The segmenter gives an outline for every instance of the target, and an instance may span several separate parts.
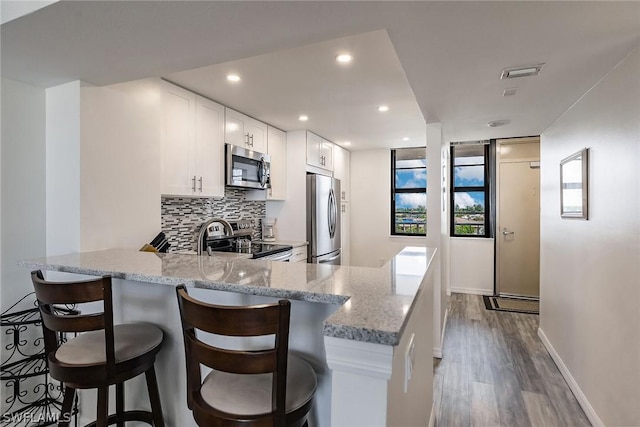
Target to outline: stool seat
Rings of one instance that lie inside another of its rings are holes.
[[[272,411],[272,374],[234,374],[218,371],[213,371],[204,379],[201,390],[202,399],[211,407],[224,412],[242,415],[253,415],[266,414]],[[289,354],[288,359],[286,389],[286,398],[285,409],[287,413],[295,411],[305,405],[313,398],[317,385],[316,375],[312,367],[305,361],[299,357]]]
[[[163,338],[163,331],[154,325],[142,323],[128,324],[114,325],[114,340],[115,362],[119,363],[130,360],[143,355],[161,345]],[[68,365],[98,365],[106,363],[105,337],[104,330],[86,332],[62,344],[54,354],[58,362]]]

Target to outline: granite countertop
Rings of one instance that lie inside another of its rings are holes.
[[[390,345],[398,345],[405,324],[412,311],[412,306],[423,279],[434,257],[435,249],[420,247],[406,247],[382,267],[371,268],[253,260],[218,256],[200,256],[183,254],[139,252],[134,250],[113,249],[42,258],[18,262],[23,267],[100,276],[105,275],[127,280],[176,286],[183,283],[188,286],[279,298],[342,305],[324,322],[323,333],[327,336]]]

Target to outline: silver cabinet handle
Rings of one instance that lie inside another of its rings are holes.
[[[341,212],[345,213],[346,212],[346,208],[344,204],[341,206]]]
[[[195,192],[196,190],[196,176],[193,176],[192,181],[192,191]]]
[[[250,146],[253,147],[254,145],[254,136],[252,133],[250,136]]]
[[[249,133],[246,133],[245,136],[245,144],[248,146],[250,146],[250,142],[249,141],[250,137]]]
[[[201,176],[198,181],[199,181],[199,191],[202,192],[203,190],[203,180],[202,176]]]
[[[345,200],[346,198],[346,192],[344,191],[341,192],[342,196],[342,200]]]

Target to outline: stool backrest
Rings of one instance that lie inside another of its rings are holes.
[[[43,333],[46,353],[50,362],[56,365],[55,353],[59,345],[58,334],[69,332],[82,332],[100,330],[105,330],[106,368],[106,374],[112,373],[115,367],[114,336],[111,277],[105,276],[97,279],[69,282],[52,282],[45,280],[41,271],[32,271],[31,276],[42,319]],[[78,314],[69,314],[55,308],[55,305],[72,305],[98,301],[103,301],[103,311],[98,313]]]
[[[205,303],[189,296],[183,284],[176,288],[181,317],[185,349],[187,372],[187,401],[189,408],[193,409],[193,400],[199,397],[201,384],[200,365],[204,365],[216,370],[236,374],[256,374],[273,373],[272,394],[272,413],[253,419],[241,418],[248,423],[241,425],[263,425],[267,418],[270,425],[285,426],[286,378],[290,313],[290,301],[282,300],[277,303],[247,306],[222,306]],[[196,329],[217,335],[243,337],[274,335],[275,339],[273,348],[258,350],[234,350],[219,348],[204,342],[196,337]],[[220,418],[227,419],[229,414],[220,414]]]

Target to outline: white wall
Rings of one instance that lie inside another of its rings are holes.
[[[28,270],[17,266],[17,260],[45,256],[45,90],[8,79],[2,79],[2,132],[1,195],[1,276],[0,280],[1,310],[5,310],[23,296],[33,291]]]
[[[636,50],[622,63],[613,70],[541,135],[541,299],[540,330],[556,358],[594,425],[640,426],[640,253],[640,180],[638,174],[640,156],[640,50]],[[590,163],[589,220],[561,219],[559,212],[559,161],[585,147],[590,147]]]
[[[77,81],[47,89],[47,194],[47,255],[52,255],[117,247],[137,249],[154,237],[160,230],[160,98],[155,82],[141,81],[106,87],[93,87]]]
[[[302,241],[307,241],[306,225],[306,131],[287,132],[287,197],[285,201],[266,201],[266,216],[276,218],[276,235],[279,240]]]
[[[76,81],[46,89],[46,254],[50,256],[76,252],[80,250],[80,98],[81,82]]]
[[[390,237],[390,152],[387,148],[380,150],[356,151],[351,153],[351,266],[377,267],[384,263],[406,246],[426,246],[426,239],[422,237]]]
[[[467,293],[482,295],[493,295],[494,271],[494,239],[488,238],[454,237],[449,240],[450,262],[450,292]]]
[[[137,81],[124,84],[105,87],[83,87],[81,97],[81,122],[80,243],[81,251],[88,251],[116,247],[137,249],[154,238],[160,230],[160,92],[156,81]]]

